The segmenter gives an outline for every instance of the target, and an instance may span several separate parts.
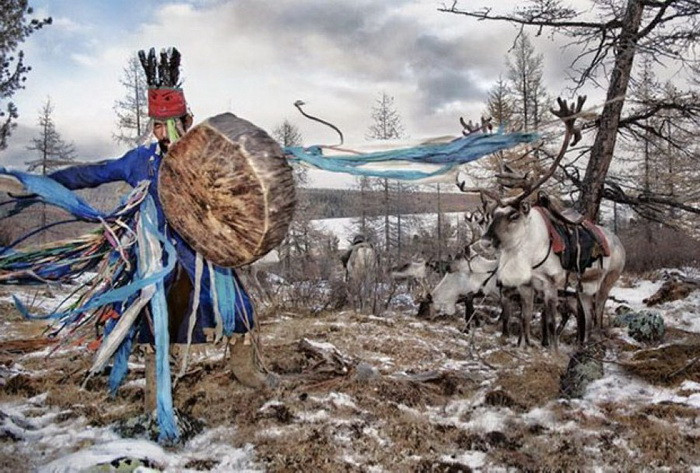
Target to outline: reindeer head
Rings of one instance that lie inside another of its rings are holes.
[[[508,198],[504,198],[492,191],[478,188],[474,189],[465,188],[464,182],[457,184],[463,192],[479,192],[483,198],[487,196],[497,203],[492,213],[492,220],[482,240],[486,246],[490,244],[497,248],[508,248],[525,238],[525,228],[529,217],[530,205],[526,199],[550,178],[563,158],[569,146],[578,142],[581,137],[580,131],[575,125],[575,120],[579,115],[586,100],[586,96],[579,96],[576,103],[567,104],[562,98],[557,99],[559,106],[558,110],[551,109],[551,112],[562,120],[565,126],[565,135],[562,145],[549,170],[534,182],[529,178],[529,174],[519,174],[507,168],[497,176],[502,187],[523,189],[518,195]]]
[[[530,206],[529,202],[521,202],[517,206],[511,205],[500,206],[495,209],[492,215],[492,221],[482,239],[482,245],[487,248],[494,247],[495,249],[508,248],[514,246],[527,237],[527,220],[529,216]]]
[[[431,302],[434,310],[445,315],[453,315],[456,311],[456,303],[461,297],[474,295],[484,290],[484,283],[488,281],[497,264],[497,259],[488,259],[474,252],[467,246],[464,253],[459,255],[450,263],[448,271],[443,277],[441,281],[431,293]]]

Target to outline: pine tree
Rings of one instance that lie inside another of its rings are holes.
[[[115,101],[113,108],[117,116],[117,123],[118,133],[113,133],[113,139],[119,143],[123,143],[131,147],[138,145],[141,138],[147,131],[149,121],[148,112],[147,91],[148,87],[144,71],[137,56],[135,54],[128,59],[119,82],[127,91],[121,99]]]
[[[74,144],[65,142],[55,127],[52,116],[54,108],[49,97],[46,101],[39,112],[38,125],[40,130],[39,135],[31,139],[32,144],[26,148],[31,151],[37,151],[39,158],[35,160],[26,162],[28,171],[40,170],[42,175],[46,175],[52,170],[64,166],[72,164],[75,159],[75,148]]]
[[[0,150],[7,148],[7,140],[16,124],[14,122],[18,115],[17,107],[9,100],[18,90],[23,89],[27,74],[32,68],[24,63],[24,54],[22,50],[17,51],[18,46],[30,35],[44,26],[53,22],[51,18],[41,19],[29,19],[28,16],[34,12],[28,5],[27,0],[3,0],[0,10]]]

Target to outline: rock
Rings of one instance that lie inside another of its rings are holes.
[[[612,321],[612,326],[617,327],[625,327],[629,325],[630,321],[634,318],[635,314],[632,308],[626,305],[619,305],[615,310],[615,316]]]
[[[616,311],[616,315],[612,321],[612,325],[616,327],[628,327],[628,335],[639,342],[657,342],[661,340],[665,332],[665,326],[663,318],[658,311],[648,310],[634,311],[626,306],[620,306]]]
[[[159,429],[157,419],[155,413],[144,414],[117,421],[114,427],[116,432],[121,436],[125,438],[147,439],[153,441],[158,441]],[[205,423],[175,409],[175,413],[177,424],[180,434],[180,442],[184,443],[191,439],[202,431]]]
[[[109,462],[101,463],[82,471],[86,471],[88,473],[97,473],[108,472],[112,473],[116,472],[123,473],[131,473],[137,471],[155,471],[151,469],[157,465],[147,459],[136,458],[128,457],[120,457]]]
[[[581,398],[585,392],[587,386],[592,382],[601,378],[604,373],[603,364],[600,360],[603,354],[603,350],[598,347],[588,347],[578,351],[571,356],[569,363],[565,372],[560,379],[560,396],[567,398]]]
[[[378,378],[379,374],[378,370],[370,364],[363,362],[359,362],[355,369],[355,376],[354,376],[357,381],[367,381]]]
[[[665,333],[665,325],[663,317],[656,311],[644,310],[632,314],[634,315],[628,324],[628,335],[639,342],[657,342],[661,341]]]

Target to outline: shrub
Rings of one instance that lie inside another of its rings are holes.
[[[642,272],[669,267],[696,266],[700,263],[700,242],[688,234],[678,230],[652,223],[640,223],[622,231],[619,235],[626,250],[627,257],[625,270],[633,272]]]

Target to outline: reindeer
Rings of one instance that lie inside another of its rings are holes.
[[[474,297],[479,295],[501,299],[500,289],[497,287],[496,274],[498,263],[497,259],[489,259],[477,253],[473,253],[469,250],[452,261],[448,271],[428,296],[433,310],[450,316],[455,314],[457,302],[463,301],[468,305],[465,314],[465,319],[468,330],[471,319],[475,318],[472,301]],[[505,315],[505,311],[510,313],[510,304],[502,300],[504,313],[502,315],[504,337],[508,334],[507,324],[510,317]]]
[[[495,276],[498,265],[498,261],[493,254],[489,257],[482,254],[477,248],[487,222],[488,216],[483,212],[477,211],[465,216],[465,220],[471,231],[471,239],[466,245],[463,253],[459,254],[450,264],[447,272],[442,279],[429,295],[429,299],[433,310],[448,315],[453,315],[456,311],[457,302],[464,301],[467,306],[465,317],[468,331],[471,319],[475,318],[472,301],[475,296],[491,297],[501,301],[502,309],[503,335],[508,336],[508,323],[512,310],[510,301],[505,299],[501,300],[501,294]]]
[[[596,227],[605,236],[610,248],[610,255],[601,258],[599,263],[582,271],[574,272],[565,270],[560,259],[553,250],[546,212],[540,210],[532,211],[526,199],[547,180],[551,177],[570,144],[575,144],[581,138],[580,131],[575,126],[575,121],[585,101],[585,97],[579,97],[577,104],[569,106],[562,100],[558,98],[559,110],[551,110],[565,123],[566,131],[562,146],[551,167],[534,185],[524,178],[520,185],[522,192],[518,195],[505,200],[485,189],[467,189],[463,182],[458,184],[461,190],[466,192],[477,191],[490,196],[496,201],[497,206],[492,213],[492,221],[482,240],[485,245],[493,245],[499,252],[496,276],[506,292],[515,292],[520,296],[522,308],[520,344],[530,344],[530,322],[534,306],[535,291],[540,292],[544,300],[542,345],[548,345],[551,335],[554,348],[558,348],[558,336],[566,319],[562,323],[559,330],[555,330],[555,320],[558,309],[558,290],[566,288],[569,278],[576,283],[579,308],[577,312],[579,342],[584,343],[590,339],[592,317],[602,326],[603,307],[612,286],[619,277],[624,266],[625,252],[620,240],[608,230]]]
[[[341,258],[345,267],[345,277],[348,289],[348,295],[354,306],[363,310],[368,307],[372,295],[373,283],[376,279],[377,265],[377,254],[372,245],[361,235],[357,235],[353,240],[352,246],[346,254]]]
[[[428,278],[433,269],[429,260],[422,254],[413,257],[409,262],[399,266],[393,267],[390,273],[390,277],[394,280],[398,282],[406,281],[410,292],[413,284],[416,282],[421,291],[421,298],[425,297],[428,293]]]

